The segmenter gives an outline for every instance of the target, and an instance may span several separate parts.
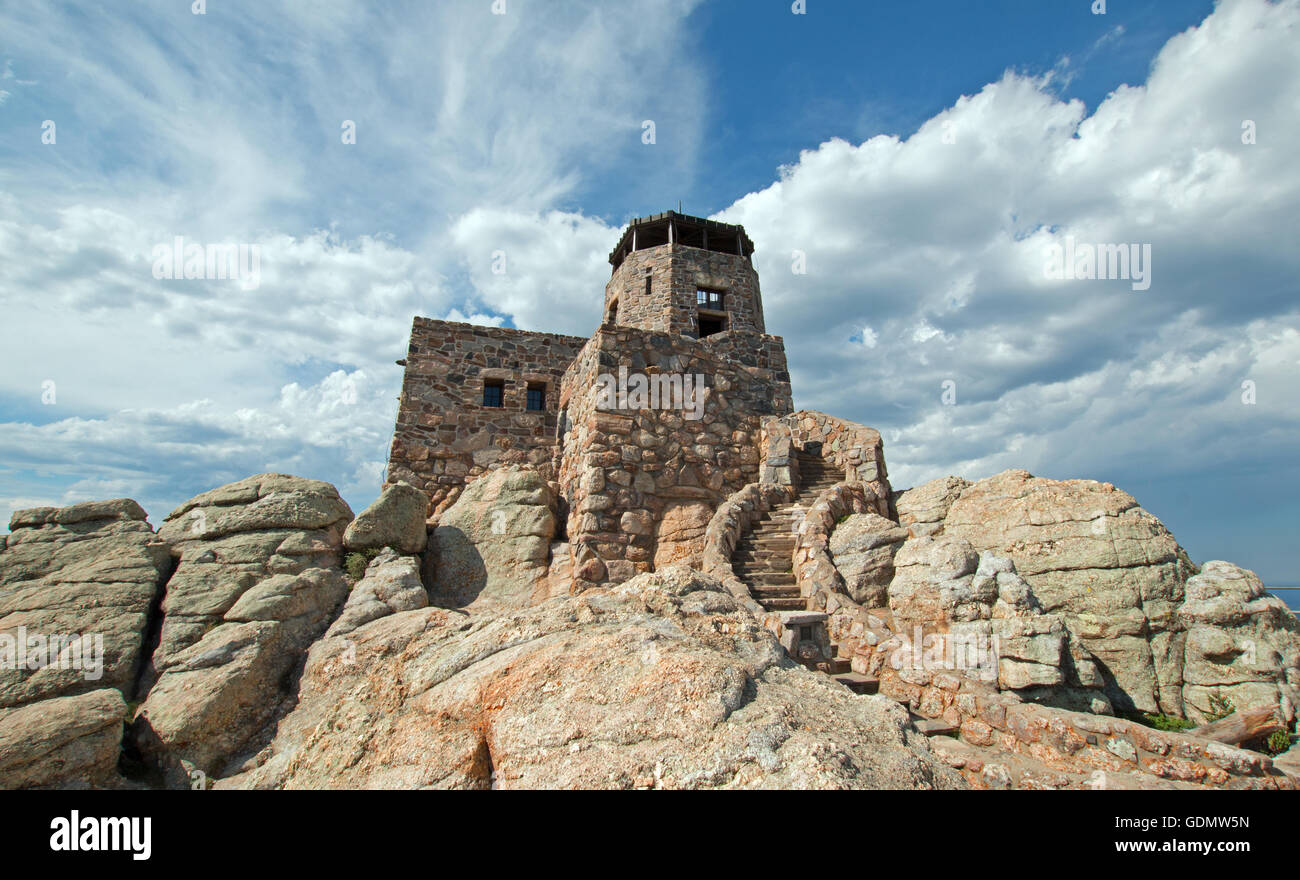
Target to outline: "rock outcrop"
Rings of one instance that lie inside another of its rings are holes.
[[[426,557],[426,582],[430,583],[432,603],[445,607],[461,607],[473,604],[525,605],[546,596],[550,543],[556,532],[555,497],[551,487],[538,471],[524,467],[510,467],[492,471],[469,484],[454,504],[443,513],[432,533]]]
[[[326,638],[342,636],[373,620],[399,612],[419,609],[428,606],[428,595],[420,576],[419,563],[417,557],[400,555],[390,549],[386,549],[369,563],[364,576],[351,590],[339,616],[326,632]]]
[[[1183,703],[1188,716],[1202,723],[1212,709],[1211,696],[1219,696],[1238,709],[1279,704],[1284,718],[1294,719],[1300,700],[1300,623],[1280,599],[1266,593],[1256,574],[1224,561],[1210,561],[1186,583],[1184,602],[1178,609],[1179,622],[1186,632],[1183,671]]]
[[[1110,485],[1086,480],[1059,481],[1037,478],[1022,470],[1010,470],[971,484],[953,500],[937,534],[966,540],[974,548],[1010,558],[1046,612],[1060,613],[1104,673],[1107,695],[1117,709],[1182,714],[1182,637],[1175,618],[1192,565],[1167,529],[1131,496]],[[947,497],[955,483],[949,480],[924,494]]]
[[[931,536],[942,531],[944,522],[953,503],[971,483],[959,477],[949,476],[934,480],[897,494],[894,501],[899,523],[915,537]]]
[[[105,688],[71,696],[57,697],[14,708],[0,709],[0,789],[33,788],[110,788],[118,785],[117,769],[127,705],[117,689]]]
[[[65,507],[21,510],[14,513],[0,559],[0,657],[21,647],[28,660],[27,668],[18,670],[13,662],[0,663],[0,707],[21,705],[37,700],[112,687],[131,699],[151,606],[171,568],[167,545],[157,538],[139,505],[128,498]]]
[[[836,526],[830,538],[829,549],[835,566],[843,578],[848,595],[857,603],[869,608],[881,608],[888,605],[888,588],[895,572],[894,557],[908,536],[907,531],[891,520],[874,513],[853,514]]]
[[[266,473],[201,494],[171,513],[160,530],[180,562],[167,587],[160,643],[152,661],[157,678],[137,715],[134,732],[144,752],[170,770],[195,769],[214,776],[278,710],[293,691],[287,678],[332,619],[348,588],[339,566],[343,530],[352,512],[328,483]]]
[[[0,552],[0,788],[108,787],[117,784],[117,767],[127,700],[133,699],[154,603],[172,566],[166,545],[156,537],[139,505],[128,498],[51,508],[22,509],[14,514]]]
[[[900,707],[883,698],[856,696],[826,677],[792,664],[766,629],[713,579],[685,567],[672,567],[618,585],[487,616],[434,607],[392,614],[315,645],[308,660],[297,707],[283,721],[263,766],[220,783],[219,787],[642,788],[960,788],[958,776],[937,762]]]
[[[407,483],[398,482],[384,487],[378,499],[352,521],[344,531],[343,542],[348,550],[378,550],[388,546],[403,554],[417,554],[425,549],[428,535],[426,521],[430,500],[423,491]]]

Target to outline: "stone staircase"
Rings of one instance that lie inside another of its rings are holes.
[[[844,478],[819,456],[799,451],[798,456],[800,475],[800,493],[795,500],[772,509],[756,522],[752,530],[740,539],[732,556],[733,571],[763,608],[769,612],[806,610],[806,600],[800,596],[792,570],[792,556],[795,545],[796,511],[806,511],[821,493]]]
[[[807,600],[801,596],[792,571],[792,558],[795,545],[796,513],[807,510],[822,492],[844,479],[843,474],[818,455],[799,450],[800,492],[796,500],[772,509],[756,522],[752,530],[740,538],[732,557],[732,568],[736,575],[749,589],[752,596],[767,612],[795,612],[807,610]],[[820,669],[858,694],[875,693],[879,684],[875,678],[852,672],[849,657],[839,656],[839,646],[833,644],[834,660],[820,665]]]

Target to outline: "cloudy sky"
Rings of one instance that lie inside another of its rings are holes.
[[[428,2],[275,4],[210,0],[201,16],[185,1],[79,4],[38,1],[0,5],[0,517],[15,508],[129,494],[158,520],[192,494],[259,471],[283,471],[335,482],[356,511],[377,495],[394,418],[407,332],[414,314],[586,335],[597,325],[609,251],[626,219],[671,208],[744,224],[755,242],[769,330],[786,337],[797,403],[879,427],[897,488],[953,472],[975,479],[1014,466],[1048,477],[1111,480],[1165,521],[1196,560],[1230,558],[1276,584],[1300,584],[1291,550],[1299,524],[1300,332],[1300,0],[1109,0],[1098,15],[1093,0],[872,3],[808,0],[801,16],[784,0],[622,0],[617,4],[529,0]],[[1050,277],[1047,256],[1068,238],[1080,244],[1150,245],[1150,282]],[[257,245],[258,281],[155,278],[160,254],[180,235],[184,243]],[[491,272],[496,250],[507,253],[507,273]]]

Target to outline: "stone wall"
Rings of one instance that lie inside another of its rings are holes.
[[[813,410],[802,410],[784,416],[779,420],[789,427],[796,447],[813,452],[819,452],[828,463],[844,472],[846,481],[860,481],[868,484],[879,497],[888,499],[891,494],[880,434],[874,429]]]
[[[696,290],[701,287],[725,291],[724,304],[728,316],[727,330],[763,334],[765,330],[757,273],[747,257],[677,244],[669,244],[635,251],[629,254],[613,274],[606,287],[604,321],[608,323],[611,303],[618,299],[616,325],[698,336],[696,316]],[[650,289],[645,288],[647,275],[650,279]]]
[[[940,718],[959,729],[960,740],[931,739],[936,752],[980,788],[1171,787],[1205,786],[1295,790],[1297,782],[1274,767],[1271,759],[1263,754],[1183,733],[1156,730],[1133,721],[1029,703],[954,673],[907,670],[880,678],[881,693],[908,705],[915,713],[928,718]]]
[[[386,481],[389,485],[403,479],[427,492],[436,511],[455,499],[464,484],[496,464],[529,463],[549,467],[554,453],[561,378],[587,340],[577,337],[414,318]],[[486,380],[504,381],[504,407],[483,406],[483,387]],[[546,410],[527,411],[526,392],[529,383],[545,384]]]
[[[723,499],[759,478],[761,419],[791,411],[791,393],[782,339],[755,333],[723,333],[700,340],[623,326],[601,328],[580,353],[561,384],[561,418],[565,428],[558,470],[562,509],[567,509],[567,533],[584,582],[624,581],[638,572],[653,570],[665,520],[700,519],[703,526]],[[600,375],[615,377],[686,375],[705,377],[698,419],[690,419],[681,407],[602,409]]]

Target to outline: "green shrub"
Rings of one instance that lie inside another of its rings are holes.
[[[1134,719],[1146,725],[1162,731],[1178,731],[1191,729],[1197,726],[1193,721],[1164,714],[1150,713],[1141,713],[1140,717]]]
[[[1264,743],[1264,751],[1270,755],[1277,755],[1290,749],[1291,747],[1291,740],[1289,732],[1285,729],[1279,729],[1270,734]]]
[[[1210,707],[1206,715],[1206,723],[1212,723],[1223,719],[1229,716],[1235,712],[1235,706],[1225,697],[1218,693],[1210,695],[1209,702]]]
[[[354,582],[361,581],[370,562],[381,552],[375,548],[350,553],[345,557],[344,564],[345,569]]]

